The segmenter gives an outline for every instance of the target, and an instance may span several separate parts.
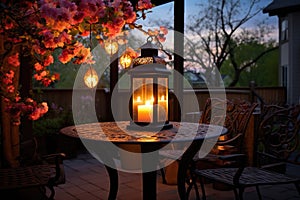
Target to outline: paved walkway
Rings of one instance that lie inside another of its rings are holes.
[[[105,168],[102,164],[95,159],[87,152],[83,152],[73,159],[69,159],[64,161],[66,172],[67,180],[66,184],[59,186],[56,190],[56,200],[101,200],[107,199],[108,193],[109,183]],[[122,172],[119,175],[119,188],[117,200],[138,200],[142,199],[142,187],[141,176],[142,175]],[[263,196],[263,199],[270,200],[295,200],[300,198],[293,184],[292,185],[280,186],[266,186],[261,188],[261,192]],[[162,184],[161,178],[158,172],[157,183],[157,200],[175,200],[179,199],[176,185],[168,185]],[[221,191],[213,189],[211,184],[207,184],[206,188],[208,200],[229,200],[234,199],[233,192],[231,191]],[[250,188],[246,190],[245,197],[246,200],[253,200],[257,198],[254,188]],[[194,195],[189,199],[195,199]]]

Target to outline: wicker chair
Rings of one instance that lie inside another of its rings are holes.
[[[236,199],[243,199],[243,195],[245,187],[256,187],[257,192],[259,199],[262,199],[259,188],[262,185],[273,185],[294,183],[300,196],[300,176],[296,177],[285,174],[287,164],[295,164],[300,166],[300,141],[299,137],[300,125],[300,106],[281,107],[275,105],[273,106],[265,106],[258,129],[257,158],[257,166],[253,167],[246,167],[245,162],[246,158],[245,154],[235,154],[223,156],[220,156],[220,159],[226,161],[236,161],[239,165],[239,167],[227,168],[203,169],[202,170],[196,169],[193,173],[200,181],[203,198],[205,200],[206,198],[204,183],[203,178],[222,183],[228,185],[233,189]],[[194,176],[193,182],[197,181]]]
[[[213,98],[209,98],[206,103],[201,116],[199,123],[212,124],[224,126],[228,129],[228,134],[226,134],[226,137],[221,136],[214,147],[212,151],[204,158],[199,158],[198,154],[195,155],[193,160],[190,164],[190,170],[194,169],[199,161],[210,162],[218,165],[220,164],[216,163],[218,154],[226,154],[240,151],[243,141],[244,134],[251,116],[257,104],[252,104],[246,101],[239,99],[230,100],[226,99]],[[168,150],[160,151],[161,158],[171,159],[180,158],[177,154],[183,152],[175,149],[173,150]],[[187,181],[188,186],[187,191],[187,195],[190,192],[193,186],[194,186],[197,191],[196,185],[192,181],[190,176]],[[163,169],[162,174],[163,182],[167,182],[166,181]],[[228,164],[228,162],[221,164]]]
[[[40,192],[41,196],[45,199],[54,199],[55,193],[54,187],[65,183],[65,175],[63,163],[63,158],[66,156],[62,153],[58,153],[47,155],[41,156],[38,152],[38,145],[37,141],[34,137],[32,140],[28,140],[22,143],[21,146],[20,167],[14,168],[0,168],[0,192],[7,192],[10,194],[15,191],[33,188],[37,188]],[[50,195],[47,194],[46,188],[50,189]]]

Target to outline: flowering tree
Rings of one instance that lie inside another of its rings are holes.
[[[54,63],[54,59],[52,53],[57,49],[62,49],[58,58],[60,62],[64,63],[73,62],[77,64],[88,63],[93,63],[93,59],[91,53],[91,49],[84,46],[78,39],[84,37],[91,35],[95,36],[101,44],[106,39],[118,37],[127,23],[131,28],[138,27],[136,21],[138,18],[137,12],[141,12],[141,17],[145,18],[145,10],[153,8],[150,0],[139,0],[134,8],[129,0],[40,0],[10,1],[0,0],[0,40],[1,45],[0,54],[0,82],[1,88],[0,92],[1,98],[2,129],[3,145],[6,159],[12,167],[18,165],[16,158],[19,154],[18,149],[14,148],[19,141],[19,125],[21,116],[26,116],[31,120],[35,120],[39,118],[49,110],[46,102],[38,103],[30,97],[21,97],[18,89],[19,87],[20,66],[29,65],[28,73],[33,73],[33,77],[47,87],[53,82],[59,79],[59,74],[51,74],[47,67]],[[32,59],[27,63],[22,63],[23,56],[28,56]]]

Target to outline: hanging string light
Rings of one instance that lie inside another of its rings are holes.
[[[112,56],[113,55],[116,53],[117,53],[118,49],[118,43],[116,41],[112,40],[106,40],[104,43],[104,48],[107,53]]]
[[[84,82],[87,87],[92,88],[96,87],[99,80],[98,81],[98,77],[97,73],[93,67],[89,66],[89,68],[85,74],[84,77]]]
[[[94,68],[89,63],[89,68],[85,74],[84,77],[84,82],[87,87],[92,88],[96,87],[97,85],[99,80],[98,75]],[[91,24],[90,26],[90,38],[89,36],[90,42],[90,49],[92,49],[92,37]]]
[[[133,59],[130,54],[130,53],[125,51],[119,59],[120,59],[120,65],[124,68],[126,69],[130,67],[132,63]]]

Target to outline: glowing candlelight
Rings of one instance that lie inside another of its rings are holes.
[[[138,105],[138,121],[141,122],[152,122],[153,108],[153,104],[152,106],[151,101],[146,101],[146,104],[144,105]]]
[[[158,103],[159,107],[158,105],[158,121],[166,121],[167,119],[167,102],[164,95],[162,95],[159,100]]]

